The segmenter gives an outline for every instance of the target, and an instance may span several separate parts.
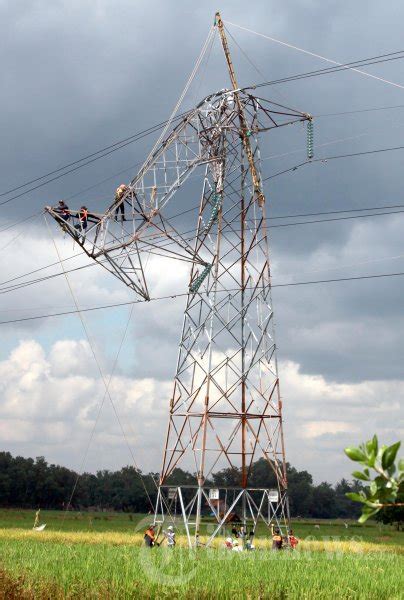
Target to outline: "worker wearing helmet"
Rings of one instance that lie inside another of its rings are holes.
[[[124,184],[122,184],[116,189],[114,202],[116,206],[115,211],[115,219],[117,222],[118,218],[118,213],[121,212],[121,215],[122,221],[126,221],[125,214],[125,205],[124,201],[121,202],[122,199],[124,195],[128,190],[128,187]]]
[[[167,544],[169,548],[174,548],[176,543],[175,536],[175,532],[173,528],[174,527],[170,525],[167,529],[168,530],[162,530],[164,535],[167,540]]]

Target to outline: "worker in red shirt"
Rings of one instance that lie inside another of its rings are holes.
[[[294,536],[292,528],[291,530],[290,528],[288,536],[290,548],[293,550],[294,550],[299,542],[299,540]]]

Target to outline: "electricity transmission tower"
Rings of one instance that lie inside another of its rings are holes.
[[[200,542],[202,513],[207,508],[214,516],[216,524],[205,542],[207,546],[236,513],[245,527],[249,523],[253,531],[260,518],[267,523],[288,524],[287,478],[271,292],[271,279],[267,229],[266,206],[260,167],[259,137],[261,133],[297,122],[307,121],[311,154],[311,119],[309,115],[255,96],[238,86],[221,17],[217,12],[215,26],[219,33],[233,88],[212,94],[184,116],[153,151],[120,200],[101,215],[94,215],[86,231],[82,232],[76,216],[65,222],[57,210],[47,207],[48,211],[89,256],[111,272],[147,302],[150,298],[145,257],[157,252],[162,257],[189,261],[190,277],[172,394],[169,400],[169,414],[155,514],[156,523],[166,520],[174,501],[178,501],[190,547]],[[165,214],[165,209],[176,192],[196,169],[203,169],[203,182],[194,238],[190,241]],[[251,483],[254,462],[263,457],[272,470],[275,486],[256,489]],[[194,470],[194,486],[175,486],[170,480],[178,466]],[[212,485],[212,474],[226,466],[236,482],[231,489]],[[117,207],[124,204],[127,221],[118,220]]]

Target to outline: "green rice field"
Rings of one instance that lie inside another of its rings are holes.
[[[42,599],[75,598],[79,599],[184,598],[258,598],[279,599],[326,598],[403,599],[404,534],[389,527],[371,523],[361,526],[354,522],[344,523],[337,521],[297,521],[294,525],[295,534],[301,539],[296,551],[271,552],[269,536],[263,527],[258,533],[255,551],[236,553],[223,549],[223,539],[219,539],[214,548],[191,551],[185,547],[185,538],[179,529],[177,548],[170,550],[164,544],[159,548],[148,549],[142,546],[143,530],[151,518],[144,515],[104,513],[63,513],[55,511],[41,512],[42,522],[48,523],[44,532],[32,531],[34,511],[1,510],[0,518],[0,599]]]

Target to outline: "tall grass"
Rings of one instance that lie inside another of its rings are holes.
[[[143,542],[143,533],[112,532],[56,531],[47,530],[39,532],[17,528],[8,529],[0,529],[0,543],[7,541],[14,541],[44,543],[59,543],[72,545],[83,544],[121,546],[141,546]],[[376,543],[362,540],[359,536],[346,536],[342,539],[338,536],[329,536],[325,535],[322,540],[309,537],[300,540],[297,552],[307,552],[345,553],[356,554],[383,553],[404,554],[404,545]],[[271,550],[272,541],[268,536],[254,539],[254,544],[257,550]],[[186,548],[188,545],[186,535],[176,535],[177,547]],[[220,550],[223,546],[223,537],[218,537],[213,541],[212,548]]]
[[[13,578],[24,577],[24,588],[36,598],[46,597],[46,590],[52,589],[52,598],[107,598],[126,599],[143,597],[176,598],[284,598],[303,599],[307,598],[342,599],[352,598],[397,600],[402,597],[403,582],[402,577],[403,558],[398,552],[366,551],[366,545],[361,553],[352,553],[346,549],[330,546],[310,551],[310,545],[301,551],[274,553],[264,549],[239,554],[219,549],[191,551],[178,547],[172,550],[162,547],[151,550],[134,544],[112,543],[102,534],[97,534],[97,544],[79,541],[66,534],[58,539],[43,535],[35,539],[29,535],[16,536],[13,530],[9,536],[1,531],[0,552],[2,566]]]
[[[137,514],[102,512],[48,511],[42,510],[41,515],[42,521],[47,523],[47,534],[51,531],[92,532],[108,532],[134,534],[138,529],[141,533],[146,527],[152,517],[142,514]],[[336,519],[332,520],[298,520],[293,525],[296,535],[301,538],[322,539],[326,536],[344,539],[359,536],[362,540],[374,543],[389,544],[404,543],[404,532],[396,532],[393,528],[372,522],[360,525],[355,521],[349,521],[347,529],[342,520]],[[34,522],[35,511],[30,510],[0,509],[0,528],[19,528],[25,530],[31,530]],[[268,530],[263,523],[259,523],[256,532],[259,537],[268,538]],[[213,530],[213,520],[204,519],[203,525],[205,529]],[[178,516],[177,521],[177,530],[182,531],[182,521]],[[320,524],[320,529],[316,528],[315,524]]]
[[[30,511],[0,510],[0,600],[88,600],[121,600],[146,597],[171,598],[267,598],[275,600],[286,599],[358,599],[397,600],[403,598],[403,533],[370,523],[363,527],[351,521],[347,529],[341,521],[320,522],[320,529],[315,527],[315,522],[297,522],[293,528],[301,541],[296,552],[271,552],[267,529],[262,524],[255,541],[256,551],[237,554],[223,549],[223,538],[218,539],[214,548],[189,551],[180,525],[177,536],[178,544],[173,551],[164,546],[150,550],[142,546],[144,525],[149,522],[151,516],[108,513],[62,513],[58,511],[43,511],[42,516],[48,527],[41,534],[32,530],[34,512]],[[203,523],[207,531],[214,526],[207,520]]]

